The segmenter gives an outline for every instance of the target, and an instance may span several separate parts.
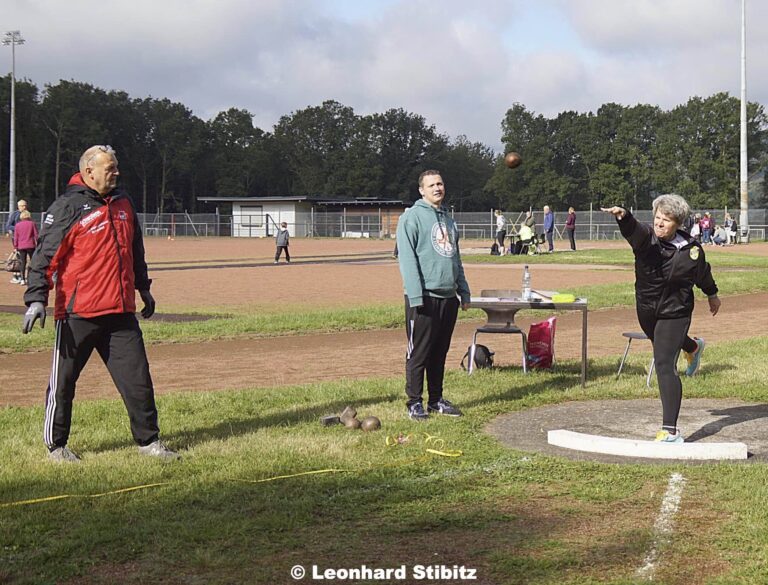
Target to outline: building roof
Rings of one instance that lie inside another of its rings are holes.
[[[213,202],[255,204],[266,202],[295,202],[299,203],[304,202],[326,207],[336,207],[363,206],[380,207],[407,206],[402,200],[389,200],[379,199],[372,197],[365,197],[344,199],[332,198],[320,196],[277,196],[255,197],[222,197],[214,196],[210,197],[202,196],[197,198],[200,202]]]

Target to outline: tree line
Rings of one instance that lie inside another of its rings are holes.
[[[656,193],[679,192],[700,208],[738,204],[739,100],[722,93],[704,99],[696,97],[668,112],[654,106],[605,104],[595,113],[564,112],[551,119],[513,103],[501,123],[501,141],[506,151],[521,152],[524,165],[509,171],[493,148],[463,136],[449,137],[419,115],[400,109],[358,116],[352,108],[332,100],[286,114],[269,131],[254,126],[252,113],[233,107],[204,122],[183,104],[162,98],[135,98],[122,91],[107,91],[85,83],[63,80],[40,89],[29,80],[16,80],[16,195],[29,201],[32,210],[43,210],[63,191],[84,149],[93,144],[111,144],[118,152],[122,185],[130,191],[140,212],[205,212],[198,196],[245,197],[306,195],[372,197],[413,201],[419,196],[415,183],[421,170],[439,168],[448,187],[449,203],[458,211],[477,211],[491,208],[520,209],[548,203],[558,209],[617,202],[645,208]],[[0,79],[0,209],[8,209],[10,75]],[[765,116],[762,105],[749,104],[750,168],[761,168],[766,157]]]

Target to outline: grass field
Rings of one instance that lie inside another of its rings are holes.
[[[40,441],[42,407],[4,408],[0,416],[0,583],[293,583],[288,571],[295,565],[324,568],[456,565],[477,569],[477,584],[629,584],[645,582],[635,574],[653,541],[654,521],[671,472],[684,474],[686,490],[672,540],[664,545],[655,583],[753,584],[766,582],[768,571],[768,487],[764,464],[622,465],[577,462],[507,449],[482,430],[498,414],[565,401],[656,397],[656,392],[625,377],[615,382],[615,360],[595,360],[590,366],[591,382],[585,390],[578,385],[578,364],[565,362],[554,372],[523,374],[515,367],[468,376],[449,371],[446,395],[464,407],[465,417],[414,423],[404,418],[403,377],[242,391],[165,395],[158,399],[164,438],[184,455],[180,462],[166,463],[140,458],[132,444],[124,408],[118,400],[76,401],[71,446],[84,457],[81,466],[56,466],[45,460]],[[142,324],[151,342],[247,335],[291,335],[299,318],[302,330],[366,329],[399,326],[403,308],[392,305],[357,312],[325,310],[296,315],[236,316],[210,309],[217,318],[205,322]],[[685,397],[733,397],[756,402],[768,401],[768,365],[753,357],[768,352],[768,337],[759,337],[707,349],[708,368],[699,377],[684,381]],[[764,273],[768,259],[712,254],[723,294],[767,290]],[[382,419],[383,429],[372,434],[319,425],[319,416],[339,412],[347,403]],[[19,316],[0,317],[0,346],[4,352],[50,347],[50,326],[30,337],[17,334]],[[590,306],[623,306],[633,303],[631,284],[588,287]],[[609,264],[619,253],[558,255],[580,263]],[[387,435],[410,437],[406,443],[387,446]]]
[[[0,507],[1,583],[61,583],[80,574],[86,583],[121,582],[288,583],[288,570],[296,564],[336,567],[446,564],[476,568],[484,583],[631,583],[651,539],[653,519],[670,472],[679,469],[688,481],[685,505],[658,577],[662,583],[759,583],[768,570],[766,485],[763,465],[615,465],[575,462],[507,450],[483,433],[483,426],[497,414],[565,400],[652,397],[656,392],[626,380],[613,382],[614,360],[595,364],[596,380],[586,391],[575,385],[575,366],[565,366],[558,374],[536,373],[526,377],[513,368],[472,376],[449,375],[448,386],[467,411],[461,420],[431,420],[421,426],[404,419],[400,378],[246,392],[165,396],[158,402],[166,438],[184,454],[182,462],[166,464],[141,458],[130,443],[125,414],[119,401],[77,402],[72,443],[85,459],[81,466],[54,466],[42,458],[38,439],[42,408],[9,408],[1,412],[0,481],[3,504],[66,495],[73,497]],[[718,368],[685,387],[686,396],[736,396],[752,401],[766,401],[765,366],[753,367],[750,356],[768,351],[768,339],[762,338],[709,352],[708,362],[735,368]],[[318,425],[318,416],[340,411],[346,403],[383,419],[384,431],[368,433]],[[393,447],[385,445],[385,435],[411,434],[411,442]],[[446,452],[461,450],[460,458],[428,454],[429,447]],[[141,485],[141,490],[90,497]],[[441,439],[426,444],[423,432]],[[732,371],[747,372],[734,384]],[[313,475],[285,476],[327,470]]]

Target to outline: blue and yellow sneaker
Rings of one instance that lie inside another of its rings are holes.
[[[700,338],[694,338],[697,344],[697,350],[693,353],[684,352],[688,365],[685,371],[685,376],[694,376],[700,368],[701,358],[705,345],[705,341]]]
[[[680,444],[684,443],[684,439],[682,435],[679,431],[679,429],[677,433],[673,434],[666,430],[659,430],[656,435],[655,442],[669,443],[676,444]]]

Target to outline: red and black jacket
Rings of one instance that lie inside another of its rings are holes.
[[[31,261],[27,290],[23,298],[27,306],[34,302],[48,303],[49,290],[56,286],[54,315],[57,320],[72,315],[88,318],[115,313],[130,313],[136,311],[135,290],[149,290],[152,281],[148,278],[141,228],[132,201],[126,193],[117,188],[104,198],[86,185],[78,172],[71,178],[67,189],[50,207],[46,213],[39,240]]]
[[[708,297],[717,294],[718,289],[712,275],[710,265],[706,260],[701,244],[684,231],[678,230],[677,234],[686,239],[686,244],[679,249],[672,244],[659,239],[656,235],[652,226],[639,223],[627,209],[624,217],[617,222],[622,234],[632,247],[635,258],[635,277],[636,304],[638,312],[650,313],[659,319],[668,319],[688,317],[692,314],[694,306],[693,286],[698,286]]]

